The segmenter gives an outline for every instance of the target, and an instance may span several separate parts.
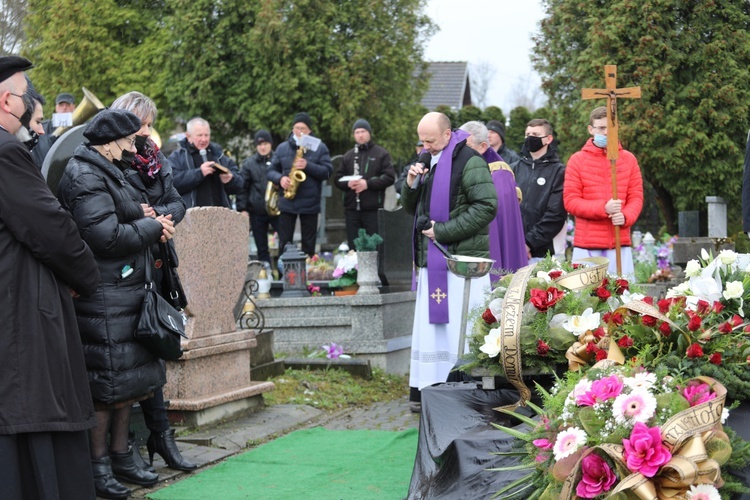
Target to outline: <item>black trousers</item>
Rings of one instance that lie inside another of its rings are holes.
[[[161,387],[154,391],[153,396],[144,400],[140,401],[140,404],[146,426],[151,432],[156,433],[164,432],[170,429],[164,401],[163,390]]]
[[[293,243],[294,230],[297,218],[299,216],[301,228],[301,239],[302,251],[309,256],[315,255],[315,246],[317,235],[317,230],[318,214],[295,214],[282,212],[279,216],[279,230],[278,228],[280,251],[282,254],[287,243]]]
[[[264,261],[271,264],[271,260],[268,243],[268,230],[269,226],[273,227],[275,232],[279,233],[279,217],[272,217],[266,214],[250,214],[250,224],[258,254],[258,260]]]
[[[378,210],[363,210],[359,211],[353,210],[345,210],[345,217],[347,237],[348,243],[350,250],[355,250],[354,239],[358,237],[358,232],[360,228],[364,228],[369,236],[378,232]]]

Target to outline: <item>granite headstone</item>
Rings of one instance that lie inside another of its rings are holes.
[[[381,209],[378,213],[379,234],[384,240],[379,249],[379,273],[382,284],[389,287],[390,291],[398,291],[409,290],[411,286],[413,263],[412,247],[413,217],[407,214],[400,206],[398,210],[390,211]]]

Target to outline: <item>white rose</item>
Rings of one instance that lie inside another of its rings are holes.
[[[744,289],[742,281],[733,281],[726,283],[726,288],[723,292],[724,298],[728,300],[742,297],[744,293]]]
[[[701,250],[701,259],[705,262],[707,262],[710,258],[710,256],[704,247]]]
[[[593,330],[599,327],[600,323],[600,313],[593,313],[593,308],[587,308],[580,316],[572,316],[566,321],[562,325],[565,329],[576,335],[580,335],[590,330]]]
[[[687,277],[699,276],[701,271],[701,265],[697,260],[693,259],[688,262],[685,269],[686,278]]]
[[[726,249],[728,250],[721,250],[719,256],[720,260],[724,265],[728,265],[733,263],[737,260],[737,255],[734,251]]]
[[[501,339],[501,329],[496,328],[490,330],[488,335],[484,336],[485,344],[480,347],[480,350],[485,353],[491,358],[497,356],[501,349],[500,343]]]

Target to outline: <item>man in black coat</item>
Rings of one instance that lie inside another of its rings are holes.
[[[267,169],[271,164],[274,154],[272,150],[272,139],[270,133],[265,130],[259,130],[254,137],[256,153],[242,163],[241,174],[244,180],[243,189],[238,193],[236,203],[238,211],[250,218],[250,225],[256,245],[259,260],[271,263],[268,241],[268,230],[270,224],[277,233],[279,229],[278,216],[269,215],[266,209],[265,194],[268,183],[267,174]]]
[[[5,294],[0,306],[0,324],[4,325],[0,339],[0,461],[0,483],[6,498],[94,498],[95,494],[86,431],[95,426],[94,411],[72,298],[78,294],[88,296],[96,290],[100,277],[92,252],[81,239],[76,225],[52,194],[26,148],[14,135],[21,126],[19,118],[24,112],[23,96],[28,90],[23,71],[32,66],[24,57],[0,57],[0,289]]]
[[[383,208],[386,188],[395,183],[395,172],[389,152],[371,140],[372,130],[368,120],[360,119],[353,124],[353,133],[356,147],[344,154],[340,167],[335,176],[335,185],[344,192],[344,203],[347,237],[349,248],[354,249],[354,242],[360,228],[364,228],[369,236],[378,232],[378,209]],[[352,179],[358,175],[361,179]]]

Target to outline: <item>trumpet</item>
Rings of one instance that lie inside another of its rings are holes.
[[[265,194],[266,211],[269,216],[276,216],[280,215],[280,211],[278,207],[278,189],[272,181],[268,181],[266,189]]]
[[[296,160],[302,158],[306,150],[304,147],[298,147],[289,175],[289,177],[291,182],[289,188],[284,191],[284,198],[290,200],[295,199],[299,184],[306,180],[306,173],[295,167],[294,164]]]

